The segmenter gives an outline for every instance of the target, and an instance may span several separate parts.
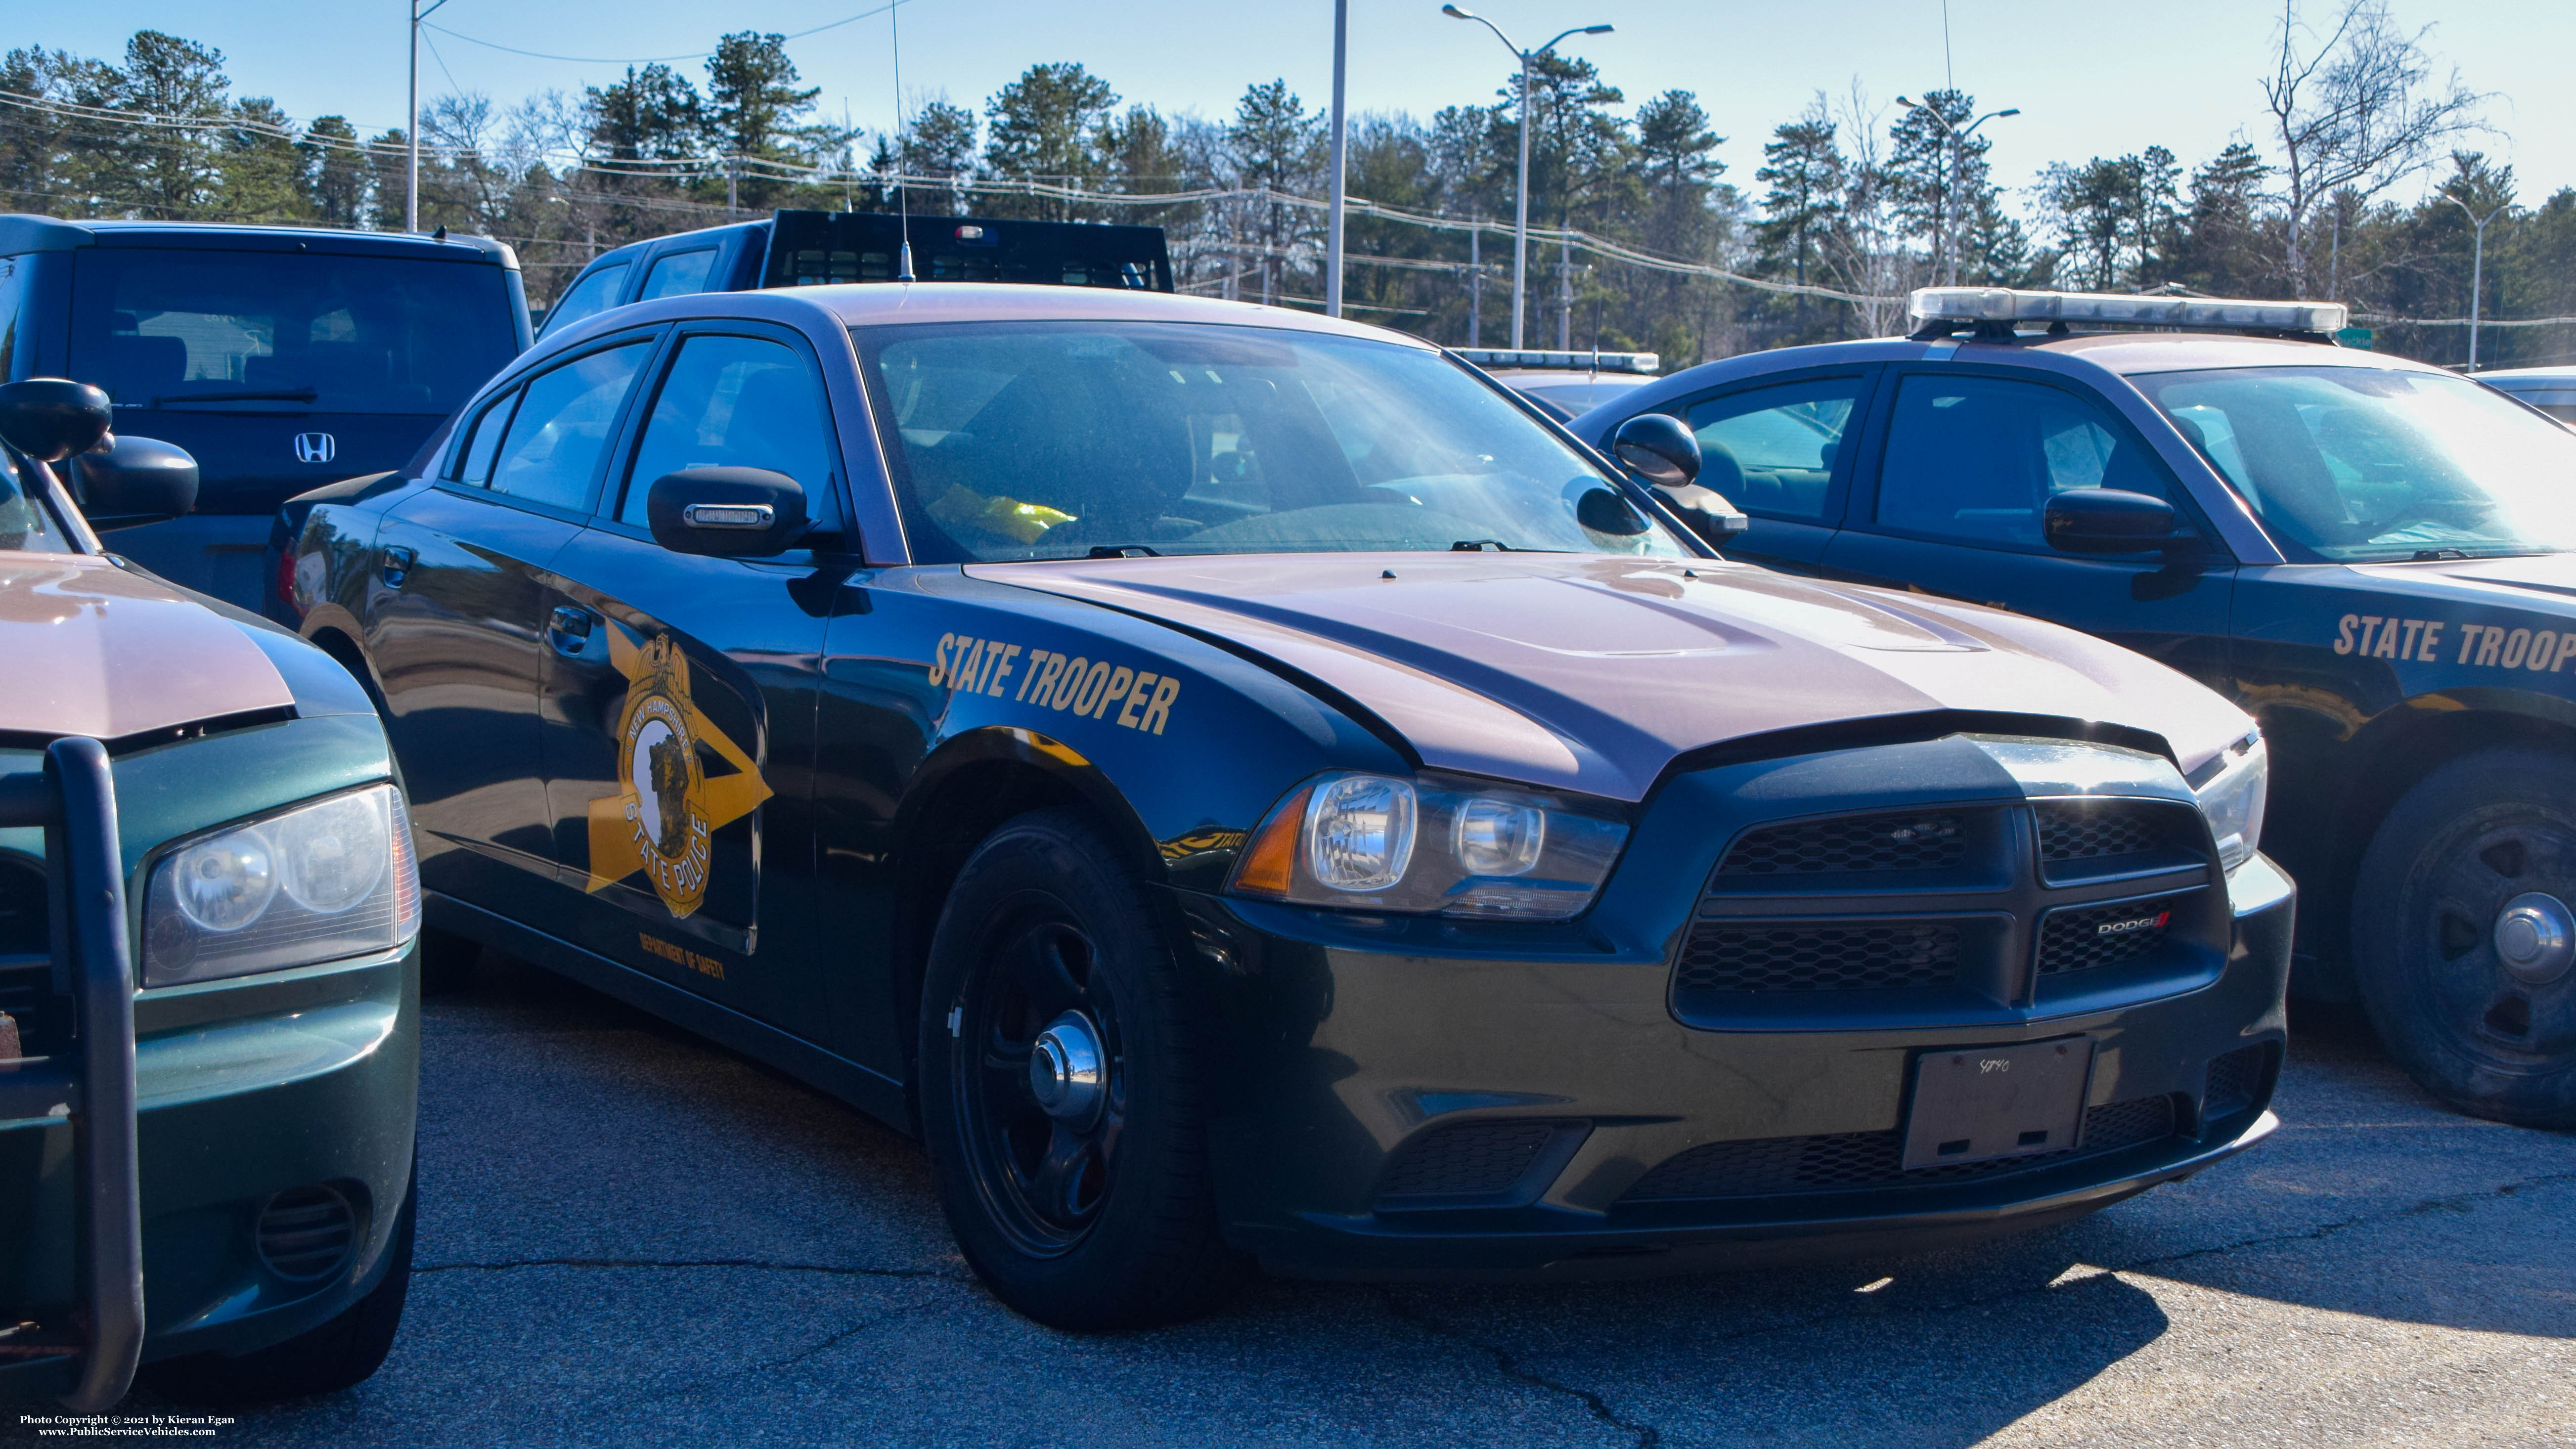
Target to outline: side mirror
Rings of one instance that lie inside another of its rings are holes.
[[[101,389],[64,378],[35,378],[0,385],[0,437],[38,461],[52,463],[96,448],[109,437],[112,421],[110,398]]]
[[[722,557],[766,557],[784,551],[804,532],[807,520],[805,496],[797,480],[772,470],[741,467],[699,467],[667,474],[653,481],[647,496],[647,520],[655,541],[673,552]]]
[[[1612,437],[1612,449],[1619,461],[1653,484],[1669,488],[1693,484],[1702,468],[1702,455],[1697,439],[1681,421],[1664,414],[1650,413],[1634,417],[1621,424]]]
[[[106,450],[75,455],[70,466],[74,496],[94,530],[104,531],[179,517],[193,511],[200,482],[198,465],[190,454],[175,445],[153,439],[129,436],[112,439]]]
[[[2043,515],[2044,537],[2053,548],[2070,553],[2134,553],[2163,548],[2175,535],[2176,513],[2165,500],[2125,490],[2088,488],[2059,493],[2048,500]]]
[[[1675,487],[1658,485],[1653,490],[1667,506],[1675,510],[1686,524],[1712,546],[1721,547],[1749,529],[1750,519],[1717,491],[1691,483]]]

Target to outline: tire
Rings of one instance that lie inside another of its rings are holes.
[[[948,1221],[967,1260],[997,1298],[1027,1317],[1062,1330],[1105,1331],[1166,1324],[1202,1314],[1223,1299],[1238,1276],[1235,1257],[1220,1240],[1189,1021],[1172,952],[1149,911],[1143,884],[1099,830],[1070,810],[1041,810],[1010,821],[973,851],[944,905],[928,956],[917,1059],[921,1124]],[[1100,1067],[1088,1114],[1050,1115],[1032,1087],[1028,1062],[1070,1013],[1098,1048]]]
[[[2576,967],[2539,982],[2509,971],[2497,945],[2495,926],[2508,901],[2536,891],[2576,907],[2576,763],[2536,749],[2496,749],[2461,758],[2436,770],[2407,793],[2381,824],[2358,870],[2352,916],[2352,958],[2361,999],[2374,1027],[2397,1061],[2424,1089],[2466,1113],[2523,1126],[2558,1128],[2576,1125]]]
[[[288,1340],[238,1356],[207,1352],[147,1365],[142,1375],[151,1389],[176,1402],[215,1406],[253,1404],[331,1393],[352,1387],[372,1376],[386,1359],[401,1320],[412,1270],[416,1232],[416,1169],[387,1251],[390,1260],[378,1285],[340,1314]]]

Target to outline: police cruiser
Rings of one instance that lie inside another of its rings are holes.
[[[1912,336],[1750,354],[1677,373],[1577,420],[1579,434],[1604,442],[1641,413],[1686,419],[1706,458],[1702,478],[1752,518],[1729,554],[1785,571],[1991,605],[2083,629],[2148,654],[2226,694],[2259,718],[2275,770],[2263,840],[2303,885],[2298,982],[2303,993],[2361,1001],[2393,1054],[2427,1089],[2468,1112],[2536,1126],[2576,1124],[2576,556],[2576,436],[2531,406],[2434,367],[2333,344],[2347,314],[2336,304],[1939,288],[1914,293]]]
[[[484,943],[551,967],[758,1057],[922,1136],[964,1254],[1008,1304],[1052,1324],[1093,1329],[1165,1320],[1205,1307],[1246,1259],[1286,1273],[1381,1276],[1666,1272],[1825,1247],[1954,1242],[2084,1214],[2238,1152],[2271,1131],[2292,888],[2256,850],[2266,753],[2245,713],[2157,663],[2051,624],[1917,595],[1823,585],[1721,560],[1692,527],[1725,533],[1688,432],[1658,417],[1622,432],[1623,473],[1464,363],[1404,335],[1294,312],[1149,291],[956,283],[712,293],[628,304],[550,334],[481,393],[422,465],[312,510],[295,566],[303,630],[374,690],[413,796],[433,955]]]

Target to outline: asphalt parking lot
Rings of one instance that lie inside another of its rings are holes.
[[[2073,1225],[1966,1254],[1630,1285],[1532,1290],[1389,1288],[1258,1282],[1222,1316],[1167,1332],[1085,1339],[1033,1326],[984,1296],[952,1249],[920,1155],[906,1140],[820,1095],[579,987],[488,955],[473,989],[429,1004],[422,1132],[420,1266],[400,1339],[380,1375],[350,1394],[246,1414],[218,1442],[240,1445],[1042,1444],[1046,1445],[2533,1444],[2576,1442],[2576,1139],[2453,1117],[2419,1095],[2350,1019],[2304,1020],[2277,1106],[2287,1126],[2259,1152]]]

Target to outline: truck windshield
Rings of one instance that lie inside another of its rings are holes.
[[[516,353],[512,309],[503,268],[479,263],[336,254],[98,247],[82,251],[76,272],[70,362],[73,375],[108,389],[117,407],[236,411],[445,415]]]
[[[2538,554],[2576,550],[2576,433],[2467,379],[2440,374],[2337,366],[2278,366],[2135,376],[2131,380],[2225,476],[2291,557],[2312,561],[2356,562]]]
[[[1117,553],[1194,554],[1495,548],[1682,556],[1687,550],[1586,459],[1466,370],[1423,348],[1283,329],[1144,323],[978,323],[856,328],[916,558],[941,562],[1058,559]]]

